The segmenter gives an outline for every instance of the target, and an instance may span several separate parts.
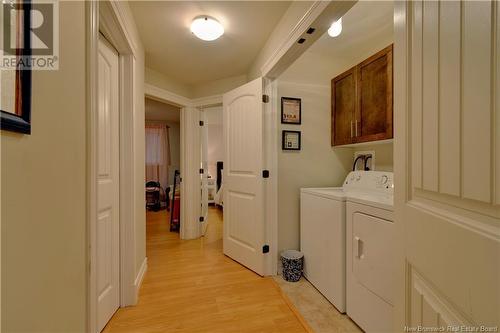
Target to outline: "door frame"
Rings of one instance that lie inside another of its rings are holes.
[[[278,96],[278,81],[263,76],[263,91],[265,95],[269,96],[269,102],[264,104],[264,122],[263,126],[264,164],[270,175],[268,179],[264,182],[264,201],[265,231],[265,238],[266,242],[269,246],[269,253],[265,258],[264,269],[265,275],[278,275],[279,268],[278,237],[278,147],[281,147],[281,139],[278,130],[281,106]]]
[[[280,139],[278,133],[278,119],[280,107],[277,89],[277,80],[264,77],[264,93],[269,96],[269,103],[264,104],[264,158],[265,167],[270,171],[270,176],[265,183],[265,197],[266,243],[271,248],[266,256],[265,269],[265,275],[277,275],[278,269],[278,160],[278,148]],[[200,159],[188,153],[188,149],[199,152],[201,148],[198,139],[188,142],[188,138],[197,137],[199,130],[196,119],[190,121],[189,110],[196,110],[200,111],[205,108],[222,105],[222,95],[215,95],[201,98],[191,99],[153,85],[145,83],[145,96],[163,102],[176,105],[181,107],[181,173],[184,185],[181,189],[185,192],[194,192],[195,188],[190,186],[186,186],[187,183],[194,184],[199,181],[198,165],[190,168],[196,171],[189,173],[187,164],[193,165]],[[180,239],[192,239],[201,237],[201,230],[198,220],[200,204],[188,206],[181,196]],[[196,193],[190,193],[187,197],[194,197],[201,205],[201,196],[196,197]]]
[[[195,239],[201,237],[201,228],[199,220],[200,212],[201,197],[199,189],[199,172],[200,158],[199,128],[199,117],[193,112],[199,112],[199,107],[201,107],[207,102],[217,101],[221,97],[217,96],[212,96],[206,99],[193,100],[158,87],[149,84],[145,84],[144,96],[158,101],[176,106],[180,108],[180,170],[181,178],[180,189],[182,193],[180,203],[180,228],[179,233],[181,239]]]
[[[146,267],[144,263],[141,269],[139,281],[136,281],[135,266],[136,233],[135,228],[135,202],[139,199],[134,196],[134,143],[137,139],[134,135],[134,88],[135,65],[137,48],[133,44],[125,28],[126,24],[120,5],[113,1],[103,0],[86,2],[87,22],[88,22],[87,59],[88,74],[87,81],[87,98],[89,110],[87,117],[87,132],[88,162],[87,169],[88,201],[87,206],[89,223],[87,229],[89,270],[88,277],[88,331],[96,333],[97,325],[97,299],[96,295],[97,281],[96,271],[97,217],[97,137],[98,89],[97,85],[98,75],[98,45],[99,35],[101,32],[116,49],[119,55],[119,131],[120,207],[120,251],[119,255],[120,265],[120,307],[137,304],[138,290]]]
[[[208,188],[203,189],[203,182],[205,182],[205,186],[208,186],[208,170],[206,169],[202,176],[203,180],[202,182],[201,207],[202,207],[201,214],[206,214],[199,216],[203,218],[203,221],[200,222],[201,226],[201,236],[205,235],[208,224],[208,211],[209,207],[208,192]],[[221,107],[221,111],[223,104],[214,104],[212,105],[200,106],[198,108],[200,116],[200,121],[204,123],[203,128],[200,128],[200,147],[202,151],[200,163],[203,167],[203,142],[208,150],[208,126],[205,110],[212,107]],[[207,210],[205,213],[203,210],[203,204],[206,199],[206,206]],[[204,168],[208,168],[207,164]],[[206,158],[208,158],[207,154]],[[208,151],[206,153],[208,154]]]
[[[403,207],[408,199],[406,189],[408,181],[406,173],[406,162],[409,152],[407,148],[407,142],[406,138],[407,132],[406,123],[408,99],[407,92],[409,88],[407,83],[409,66],[407,57],[408,39],[408,4],[404,1],[396,1],[394,8],[394,61],[393,65],[394,75],[394,89],[393,93],[394,99],[394,104],[393,108],[394,116],[394,156],[403,156],[400,159],[394,158],[394,183],[396,184],[394,192],[394,214],[395,219],[396,261],[395,279],[396,283],[394,287],[394,320],[393,325],[395,332],[401,331],[407,321],[409,314],[406,306],[408,278],[408,269],[406,259],[406,251],[404,242],[405,234],[404,216],[401,216],[401,210],[397,207]]]

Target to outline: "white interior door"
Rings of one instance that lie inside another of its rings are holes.
[[[495,1],[396,1],[395,26],[395,170],[395,222],[398,229],[396,240],[400,241],[400,248],[396,253],[400,256],[398,281],[402,284],[397,291],[397,329],[402,332],[404,326],[443,327],[447,332],[447,325],[486,326],[500,326],[500,75],[500,4]]]
[[[263,181],[262,177],[263,163],[263,105],[262,101],[263,87],[263,80],[259,78],[227,93],[223,97],[223,124],[225,155],[224,166],[224,219],[223,248],[225,254],[261,275],[264,275],[264,257],[262,249],[264,244],[264,238]]]
[[[97,285],[97,319],[98,331],[102,330],[119,306],[119,188],[119,107],[118,103],[119,75],[118,67],[119,63],[118,54],[114,48],[101,36],[99,40],[98,61],[98,104],[97,155],[97,191],[98,207],[96,247],[97,261],[96,269]]]
[[[200,118],[203,124],[201,127],[201,133],[200,137],[201,143],[201,169],[204,171],[201,174],[201,217],[203,218],[201,231],[204,236],[208,225],[208,133],[207,118],[205,112],[200,112]]]

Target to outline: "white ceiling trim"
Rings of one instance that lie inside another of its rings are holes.
[[[169,91],[158,87],[151,84],[145,83],[144,90],[145,88],[145,95],[153,99],[169,103],[179,107],[207,107],[222,104],[222,95],[215,95],[199,98],[194,99],[190,99],[185,97]]]
[[[145,83],[144,90],[146,96],[162,101],[170,103],[175,105],[181,107],[191,106],[191,99],[185,97],[177,94],[155,86],[150,84]]]
[[[287,37],[282,42],[278,48],[273,54],[265,63],[261,69],[261,73],[263,77],[276,78],[282,73],[320,37],[329,27],[332,21],[336,20],[344,15],[358,0],[347,0],[345,1],[315,1],[304,15],[298,22]],[[317,30],[312,34],[307,34],[307,30],[312,26]],[[305,38],[304,43],[298,45],[297,41],[301,38]]]
[[[316,19],[325,9],[329,5],[329,1],[315,1],[301,19],[297,23],[294,28],[290,31],[289,35],[285,38],[281,44],[270,57],[265,63],[261,69],[261,73],[263,77],[269,74],[279,61],[292,46],[303,34],[311,25]]]
[[[201,107],[203,108],[215,106],[220,105],[222,105],[222,95],[214,95],[210,96],[193,99],[192,100],[193,106],[197,107]]]
[[[132,52],[135,55],[142,50],[142,46],[139,35],[137,31],[135,21],[131,12],[130,8],[126,2],[114,1],[110,1],[108,2],[100,2],[100,5],[109,6],[109,8],[103,8],[106,10],[111,10],[114,15],[116,20],[115,26],[119,26],[123,28],[122,33],[126,39],[131,43]],[[123,50],[118,50],[119,52],[123,52]]]

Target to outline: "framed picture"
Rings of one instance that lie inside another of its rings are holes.
[[[22,2],[16,2],[0,4],[4,6],[15,6],[15,8],[3,8],[4,10],[10,9],[18,14],[10,16],[11,20],[9,27],[13,31],[9,34],[3,34],[9,39],[3,41],[9,45],[13,45],[9,50],[3,47],[5,56],[14,56],[17,64],[12,68],[0,68],[0,129],[28,134],[31,134],[31,69],[23,68],[22,64],[30,63],[31,55],[31,38],[25,38],[25,36],[30,36],[31,16],[31,1],[24,1]]]
[[[283,130],[282,133],[282,150],[300,150],[301,148],[301,132],[297,131]]]
[[[301,125],[301,98],[281,97],[281,124],[292,124]]]

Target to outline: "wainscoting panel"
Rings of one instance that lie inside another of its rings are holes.
[[[498,1],[416,1],[396,3],[395,28],[395,83],[395,141],[395,223],[398,233],[396,240],[401,250],[400,274],[406,277],[404,288],[395,289],[397,330],[402,330],[401,326],[500,325],[500,284],[500,180],[500,86],[499,81],[500,7]]]
[[[410,274],[409,278],[411,285],[410,300],[412,307],[410,322],[413,327],[421,326],[430,327],[436,327],[459,326],[464,325],[471,326],[474,324],[469,321],[455,308],[446,300],[442,296],[433,286],[421,276],[410,266],[409,270]]]
[[[442,202],[449,202],[450,197],[464,200],[499,205],[500,178],[498,132],[498,67],[498,3],[491,1],[415,1],[412,6],[411,53],[411,153],[411,188],[424,190],[410,195],[426,196],[426,192],[444,195]],[[481,207],[469,207],[481,214]]]

